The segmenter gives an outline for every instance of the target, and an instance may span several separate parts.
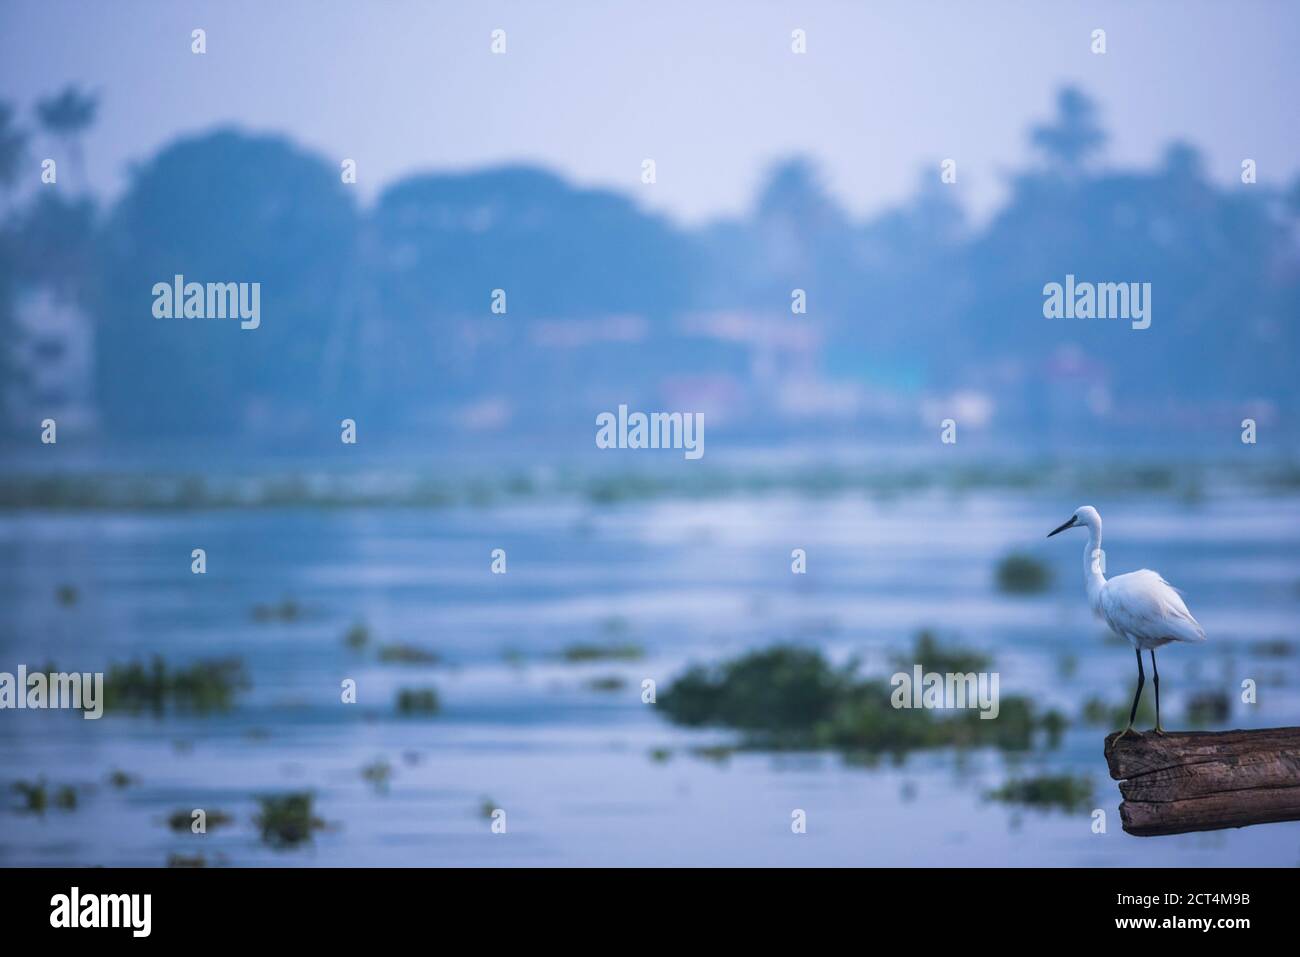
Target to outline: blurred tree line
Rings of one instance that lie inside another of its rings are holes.
[[[613,395],[663,404],[663,383],[723,373],[751,389],[747,406],[773,430],[803,428],[765,407],[750,348],[682,331],[682,315],[732,312],[807,325],[821,343],[808,375],[898,397],[899,403],[858,408],[843,425],[855,434],[881,426],[925,391],[978,390],[998,397],[1002,422],[1050,426],[1053,369],[1067,346],[1099,370],[1110,397],[1096,409],[1096,427],[1175,421],[1198,403],[1293,402],[1300,302],[1300,179],[1289,187],[1212,183],[1196,148],[1175,142],[1153,170],[1114,170],[1099,162],[1106,139],[1094,104],[1078,89],[1061,90],[1055,116],[1027,131],[1036,160],[1010,178],[1008,202],[988,221],[974,228],[937,168],[921,171],[915,196],[898,208],[856,221],[825,191],[813,162],[797,156],[774,166],[748,214],[688,231],[610,191],[577,188],[549,172],[524,166],[413,175],[386,188],[370,208],[359,207],[336,165],[281,138],[221,129],[177,140],[133,169],[125,194],[103,207],[84,190],[35,185],[34,136],[58,143],[76,184],[82,181],[81,135],[95,119],[97,99],[73,87],[35,105],[33,126],[10,104],[0,103],[0,313],[6,386],[22,386],[15,307],[23,287],[51,287],[83,308],[94,330],[97,403],[106,432],[121,435],[325,435],[341,417],[369,416],[373,429],[450,428],[450,413],[489,396],[507,397],[506,427],[589,426],[591,404]],[[1151,282],[1153,328],[1135,333],[1126,324],[1043,319],[1042,286],[1070,274],[1094,282]],[[180,274],[197,282],[261,282],[261,328],[152,318],[152,286]],[[808,316],[790,316],[791,289],[808,290]],[[489,313],[495,289],[509,297],[506,318]]]

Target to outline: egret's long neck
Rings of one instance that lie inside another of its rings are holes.
[[[1100,605],[1100,593],[1105,580],[1102,570],[1103,559],[1101,549],[1102,534],[1100,523],[1094,525],[1089,523],[1089,539],[1084,552],[1084,566],[1085,584],[1090,605],[1095,609]]]

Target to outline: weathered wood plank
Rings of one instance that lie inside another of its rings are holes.
[[[1135,835],[1161,835],[1300,819],[1300,727],[1223,732],[1172,732],[1162,736],[1147,733],[1120,738],[1116,732],[1105,739],[1105,754],[1111,776],[1117,780],[1124,800],[1119,809],[1124,830]]]

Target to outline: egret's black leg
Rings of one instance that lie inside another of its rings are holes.
[[[1153,732],[1163,736],[1164,732],[1161,726],[1160,717],[1159,688],[1159,679],[1155,656],[1154,649],[1150,651],[1153,669],[1153,681],[1155,697],[1156,719],[1155,727]]]
[[[1132,731],[1138,705],[1145,681],[1143,665],[1140,650],[1135,648],[1135,652],[1139,671],[1139,677],[1130,715],[1130,721],[1128,727],[1120,734],[1120,738]]]

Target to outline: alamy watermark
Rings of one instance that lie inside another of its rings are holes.
[[[627,404],[619,404],[617,413],[603,412],[596,416],[597,431],[595,441],[598,449],[683,449],[685,459],[697,460],[704,455],[704,413],[628,412]]]
[[[1131,328],[1138,330],[1147,329],[1151,324],[1151,282],[1094,283],[1090,282],[1077,282],[1073,274],[1066,274],[1065,283],[1049,282],[1043,288],[1044,301],[1042,314],[1046,318],[1087,318],[1131,320]]]
[[[894,690],[891,694],[891,704],[896,709],[952,709],[979,708],[981,719],[995,719],[1000,712],[999,691],[1000,676],[998,672],[958,673],[923,672],[922,665],[916,664],[911,674],[899,671],[891,677],[890,683]]]
[[[81,893],[79,887],[73,886],[68,894],[56,894],[51,899],[50,926],[54,928],[128,928],[136,938],[148,937],[151,932],[151,893],[112,894]]]
[[[154,318],[240,319],[240,329],[251,330],[260,326],[260,282],[186,282],[182,274],[176,274],[171,283],[159,282],[152,287]]]
[[[100,718],[103,712],[103,673],[69,673],[46,671],[29,671],[25,665],[19,665],[17,673],[0,672],[0,709],[78,709],[83,711],[83,719],[92,720]]]

